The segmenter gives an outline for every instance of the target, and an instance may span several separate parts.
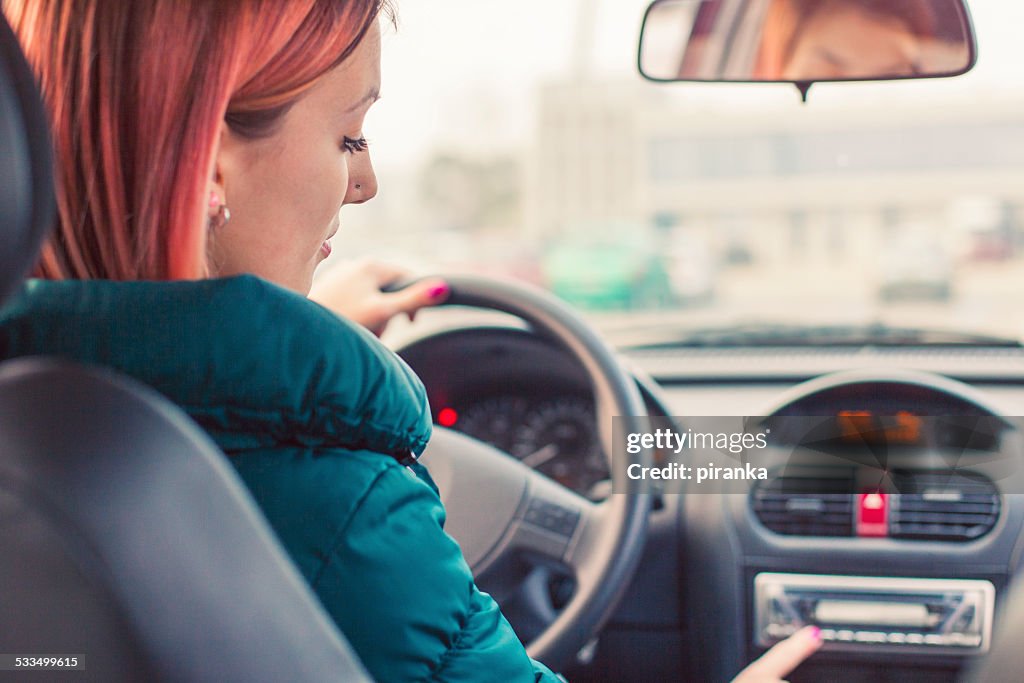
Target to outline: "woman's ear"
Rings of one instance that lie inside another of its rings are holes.
[[[208,183],[206,196],[207,200],[207,215],[211,222],[216,221],[218,215],[222,213],[222,207],[228,206],[228,198],[226,194],[225,169],[231,164],[226,157],[225,140],[231,133],[226,123],[222,123],[218,142],[214,157],[213,166]]]

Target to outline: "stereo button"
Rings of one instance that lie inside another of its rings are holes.
[[[770,636],[774,638],[785,638],[793,634],[798,630],[796,626],[792,624],[769,623],[765,628],[765,632]]]
[[[964,647],[977,647],[981,645],[982,638],[979,634],[970,635],[962,633],[952,633],[949,637],[951,644]]]

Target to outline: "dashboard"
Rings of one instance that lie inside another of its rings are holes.
[[[938,353],[893,349],[893,360],[880,351],[767,349],[639,351],[623,356],[634,372],[650,415],[677,423],[684,416],[742,415],[818,417],[814,448],[836,458],[827,471],[799,466],[807,435],[777,429],[769,447],[778,461],[768,482],[752,482],[742,492],[659,495],[650,517],[648,545],[629,593],[601,634],[591,660],[566,673],[574,680],[726,680],[788,630],[793,614],[826,626],[826,648],[790,680],[955,680],[965,665],[987,648],[999,597],[1018,569],[1024,503],[1013,465],[1021,456],[1021,430],[1013,416],[1024,412],[1024,352],[998,351],[1006,357],[993,364],[990,350],[966,348]],[[583,371],[567,353],[519,325],[458,325],[429,332],[400,346],[400,353],[425,382],[435,422],[486,442],[593,500],[609,495],[608,465],[601,446],[597,404]],[[888,488],[879,485],[877,463],[854,462],[849,453],[885,449]],[[558,608],[554,593],[572,589],[549,575],[544,596],[547,610]],[[932,514],[953,502],[958,506],[953,517],[940,519]],[[865,615],[873,611],[896,623],[878,625]],[[885,517],[877,517],[878,501],[885,501]],[[969,603],[972,620],[960,620]]]

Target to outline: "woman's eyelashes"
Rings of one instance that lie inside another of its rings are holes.
[[[355,138],[351,138],[346,135],[343,139],[342,148],[348,152],[353,153],[362,152],[368,150],[369,144],[365,137]]]

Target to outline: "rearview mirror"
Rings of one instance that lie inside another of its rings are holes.
[[[856,81],[948,77],[963,74],[975,65],[976,49],[969,14],[962,0],[656,0],[647,9],[641,34],[639,54],[639,70],[648,79],[658,81],[751,82],[786,82],[798,84],[805,92],[811,83],[827,81]]]

